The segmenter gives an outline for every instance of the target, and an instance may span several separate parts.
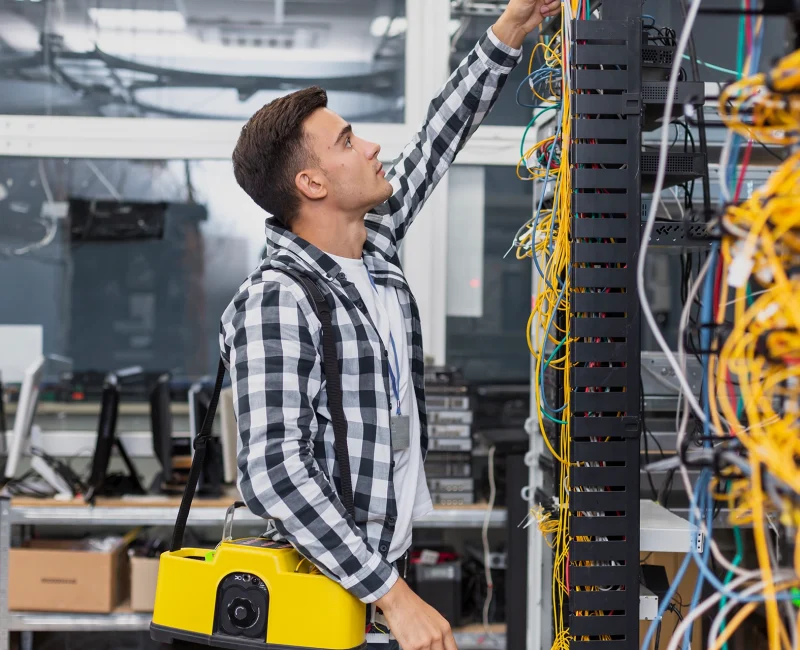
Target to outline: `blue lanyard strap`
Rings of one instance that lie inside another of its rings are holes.
[[[388,364],[389,366],[390,381],[395,398],[396,406],[396,415],[401,416],[401,409],[398,383],[399,367],[399,360],[395,343],[391,330],[391,325],[389,322],[389,328],[390,344],[392,348],[397,375],[396,375],[391,363]],[[377,298],[378,298],[378,294],[376,285],[369,271],[366,271]]]

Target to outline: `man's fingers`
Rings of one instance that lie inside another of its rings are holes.
[[[443,635],[442,635],[438,630],[434,630],[431,635],[431,639],[430,650],[445,650]]]
[[[448,628],[443,638],[444,644],[444,650],[458,650],[452,631]]]
[[[541,13],[544,15],[552,15],[556,13],[560,10],[561,0],[546,0],[541,8]]]

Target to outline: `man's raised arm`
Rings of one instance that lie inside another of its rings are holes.
[[[432,191],[447,171],[458,153],[483,121],[496,100],[509,74],[522,58],[522,43],[525,36],[538,26],[545,16],[557,14],[561,0],[511,0],[499,19],[480,39],[451,75],[438,95],[430,102],[424,123],[385,176],[393,186],[393,195],[374,212],[380,216],[391,218],[395,239],[399,243]]]

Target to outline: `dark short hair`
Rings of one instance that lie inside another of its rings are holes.
[[[243,127],[232,155],[234,175],[238,183],[257,205],[277,218],[285,227],[289,227],[296,216],[300,203],[300,198],[294,182],[297,173],[315,160],[313,152],[308,146],[303,129],[303,122],[314,110],[327,106],[327,95],[324,89],[314,86],[281,97],[265,105],[254,114]]]

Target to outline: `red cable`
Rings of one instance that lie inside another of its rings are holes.
[[[733,202],[738,202],[746,171],[750,160],[753,143],[751,139],[746,146],[742,161],[740,172],[735,191]]]
[[[753,39],[752,30],[752,17],[749,13],[745,18],[745,24],[746,46],[748,54],[752,55],[752,37]],[[750,0],[745,0],[745,6],[748,10],[751,8]]]

